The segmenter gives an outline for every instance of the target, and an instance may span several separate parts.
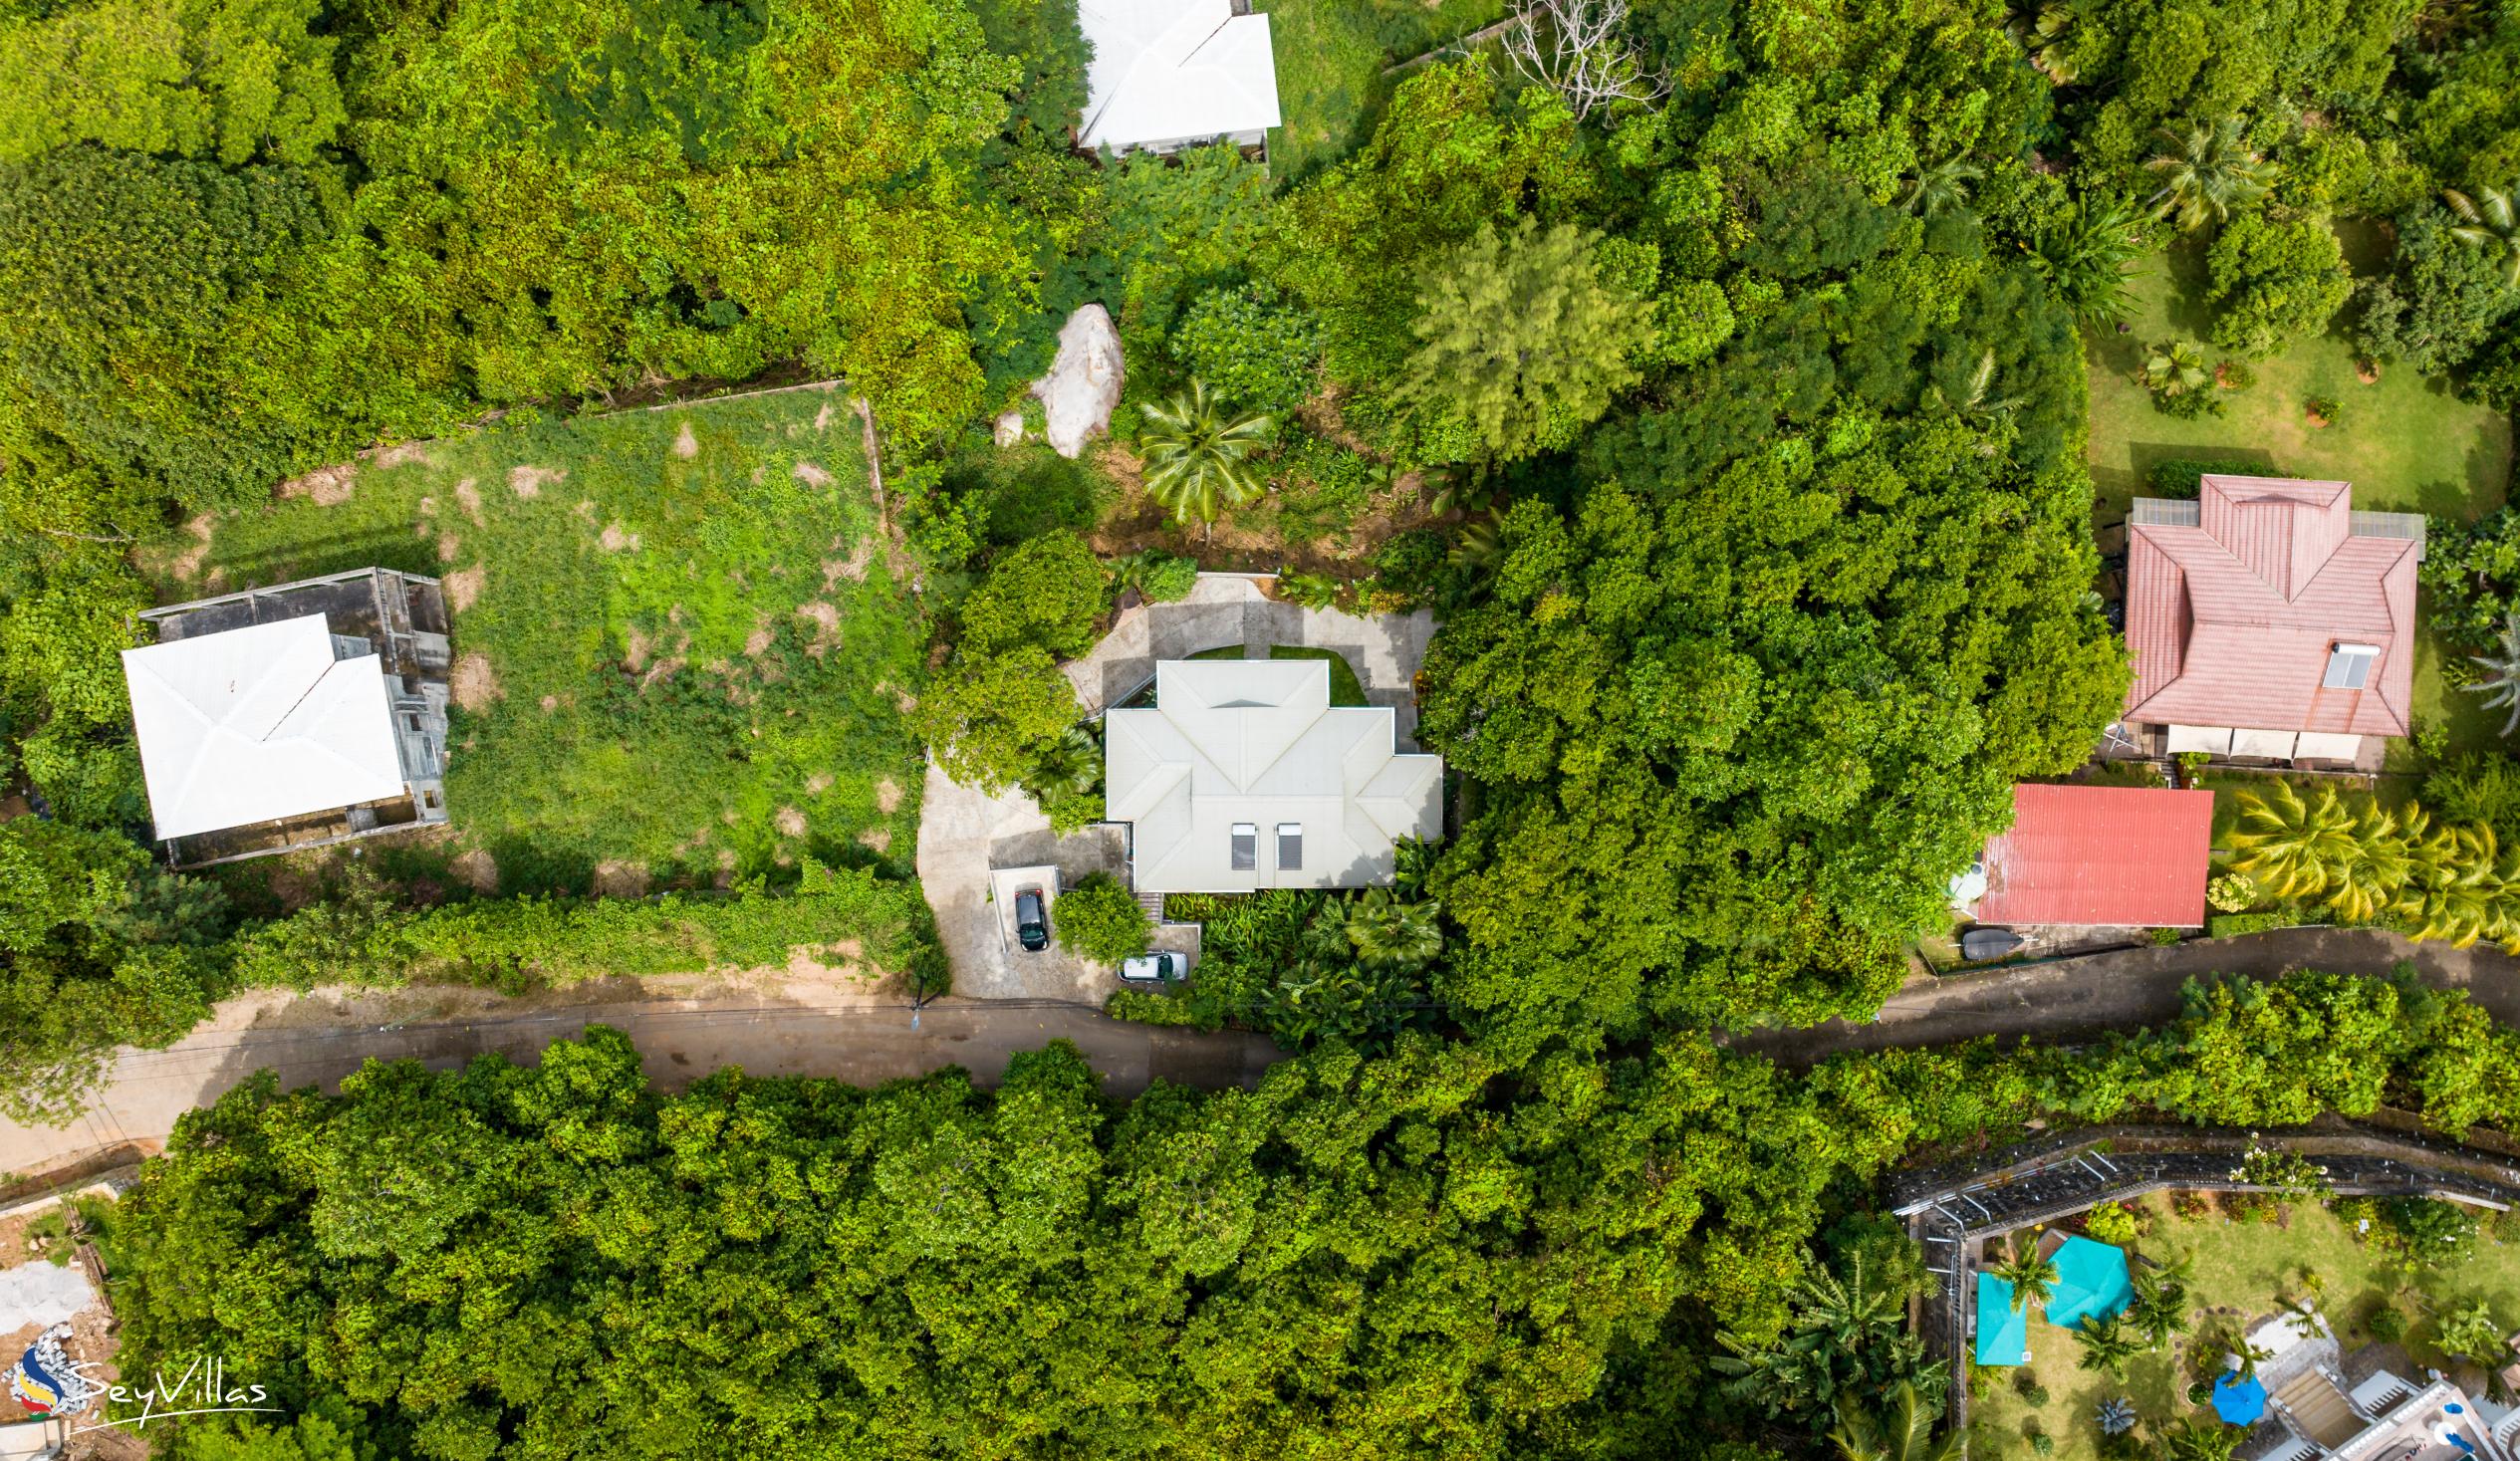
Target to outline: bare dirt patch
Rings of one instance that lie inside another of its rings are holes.
[[[453,534],[440,534],[435,545],[435,553],[441,563],[452,563],[461,551],[461,540]]]
[[[628,632],[624,661],[626,667],[634,675],[644,669],[655,642],[640,628],[632,625]]]
[[[644,863],[617,860],[598,862],[593,874],[592,886],[596,896],[612,898],[634,898],[644,896],[650,888],[650,874]]]
[[[808,825],[803,813],[792,806],[782,806],[774,817],[774,824],[783,837],[799,838],[805,835]]]
[[[424,442],[405,442],[381,448],[367,454],[369,459],[381,468],[391,468],[413,463],[428,464],[430,459]]]
[[[686,421],[681,424],[672,446],[673,453],[676,457],[687,460],[696,458],[699,452],[699,444],[691,424]]]
[[[819,657],[841,638],[841,615],[837,607],[825,601],[812,601],[800,607],[796,611],[797,615],[811,621],[815,625],[814,638],[807,648],[808,654]]]
[[[830,487],[835,480],[831,473],[813,462],[799,462],[793,469],[794,477],[807,485],[818,489]]]
[[[449,870],[477,893],[495,893],[499,886],[499,871],[491,853],[485,850],[473,849],[459,854],[450,860]]]
[[[628,531],[619,521],[607,524],[599,538],[600,546],[608,553],[634,551],[639,547],[639,536],[635,533]]]
[[[900,807],[903,796],[902,788],[888,776],[878,782],[876,790],[877,804],[880,812],[888,816]]]
[[[556,712],[560,704],[560,697],[555,694],[545,694],[538,702],[540,709],[547,714]]]
[[[813,423],[817,431],[827,430],[834,412],[834,407],[830,403],[826,403],[819,408]]]
[[[474,478],[467,477],[459,481],[452,491],[456,500],[471,522],[476,526],[483,525],[482,501]]]
[[[278,485],[277,492],[282,499],[305,498],[322,507],[336,506],[351,497],[358,468],[355,464],[338,464],[315,470],[298,477],[285,480]]]
[[[845,557],[824,560],[821,565],[827,590],[841,581],[864,582],[874,557],[875,545],[873,538],[868,538],[848,547]],[[844,547],[844,541],[836,539],[832,545],[835,552],[840,552]]]
[[[481,566],[471,568],[448,574],[443,580],[443,590],[451,611],[461,613],[477,603],[485,582],[485,571]]]
[[[753,630],[747,637],[743,646],[743,653],[748,657],[756,657],[768,650],[775,641],[775,632],[766,618],[757,622]]]
[[[887,852],[892,840],[892,832],[887,828],[874,828],[863,832],[858,836],[857,841],[879,854]]]
[[[834,785],[834,778],[830,773],[817,772],[809,776],[805,784],[805,789],[809,796],[818,796]]]
[[[565,479],[565,470],[526,465],[520,465],[511,469],[508,475],[508,485],[519,499],[531,499],[537,497],[544,486]]]
[[[460,656],[451,668],[450,687],[454,701],[464,710],[477,712],[504,695],[492,667],[485,654],[475,651]]]

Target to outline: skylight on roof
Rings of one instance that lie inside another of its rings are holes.
[[[2333,646],[2322,682],[2323,689],[2360,690],[2366,688],[2372,668],[2380,651],[2377,645],[2341,642]]]

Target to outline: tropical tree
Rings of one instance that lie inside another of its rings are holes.
[[[2142,251],[2140,218],[2126,202],[2113,196],[2096,200],[2088,193],[2070,202],[2049,221],[2036,226],[2028,239],[2029,261],[2060,301],[2085,325],[2111,324],[2126,318],[2134,308],[2128,285]]]
[[[2353,856],[2356,821],[2334,787],[2322,787],[2316,802],[2306,802],[2291,782],[2275,781],[2264,789],[2240,793],[2234,831],[2228,840],[2236,854],[2233,867],[2278,897],[2314,897],[2326,893],[2340,864]]]
[[[2243,1381],[2255,1378],[2260,1364],[2273,1356],[2273,1350],[2256,1345],[2244,1335],[2234,1335],[2229,1341],[2228,1350],[2237,1362],[2233,1372]]]
[[[1167,400],[1145,404],[1138,438],[1143,464],[1143,487],[1176,521],[1200,523],[1211,536],[1213,523],[1226,508],[1245,504],[1260,495],[1264,485],[1250,458],[1267,446],[1275,420],[1263,412],[1235,413],[1200,381],[1195,379]]]
[[[1928,1394],[1942,1383],[1943,1367],[1925,1359],[1921,1339],[1904,1329],[1906,1296],[1897,1285],[1879,1282],[1860,1252],[1851,1259],[1845,1279],[1815,1261],[1808,1265],[1792,1296],[1793,1314],[1784,1331],[1772,1340],[1754,1343],[1727,1330],[1715,1336],[1723,1352],[1709,1357],[1710,1366],[1726,1377],[1725,1393],[1762,1406],[1770,1417],[1794,1417],[1812,1421],[1815,1429],[1827,1418],[1843,1416],[1847,1404],[1892,1398],[1899,1383],[1912,1383]]]
[[[2138,1422],[2138,1415],[2132,1404],[2124,1397],[2108,1397],[2099,1402],[2096,1413],[2097,1425],[2103,1435],[2113,1437],[2124,1435],[2133,1430]]]
[[[1343,930],[1357,957],[1370,964],[1410,969],[1423,968],[1441,953],[1443,937],[1437,918],[1440,905],[1433,900],[1404,900],[1386,887],[1376,887],[1349,901]]]
[[[1973,422],[1993,424],[2007,420],[2027,402],[2024,397],[1998,395],[1995,390],[1996,354],[1990,346],[1981,355],[1976,365],[1955,390],[1946,393],[1938,384],[1929,384],[1922,393],[1926,409],[1945,408]]]
[[[2484,673],[2464,689],[2485,696],[2484,707],[2488,709],[2509,707],[2510,712],[2501,733],[2507,738],[2520,730],[2520,609],[2507,610],[2493,652],[2469,657]]]
[[[2410,807],[2400,814],[2384,809],[2375,801],[2365,801],[2356,817],[2346,850],[2332,866],[2328,905],[2349,921],[2362,922],[2374,919],[2394,902],[2416,872],[2418,849],[2423,845],[2429,825],[2427,814],[2419,807]]]
[[[2224,221],[2236,210],[2263,198],[2270,186],[2267,164],[2248,148],[2243,121],[2228,117],[2215,123],[2196,122],[2183,134],[2164,128],[2159,135],[2166,149],[2143,164],[2163,179],[2152,200],[2158,217],[2174,217],[2182,231],[2192,231]]]
[[[2210,377],[2200,349],[2192,343],[2173,339],[2162,340],[2150,347],[2138,372],[2138,382],[2159,395],[2173,398],[2203,387]]]
[[[2500,850],[2495,832],[2486,824],[2438,830],[2417,856],[2414,875],[2394,910],[2412,925],[2412,936],[2420,940],[2445,940],[2462,949],[2482,940],[2508,942],[2515,935],[2514,883],[2520,881],[2520,868]]]
[[[2038,1253],[2035,1240],[2026,1248],[2016,1236],[2009,1245],[2004,1259],[1991,1268],[1993,1275],[2011,1286],[2013,1310],[2022,1312],[2032,1303],[2046,1304],[2059,1277],[2056,1263]]]
[[[2124,1380],[2127,1363],[2148,1347],[2140,1337],[2132,1333],[2122,1316],[2087,1317],[2072,1333],[2081,1350],[2078,1360],[2079,1367],[2104,1373],[2114,1380]]]
[[[1956,153],[1939,162],[1925,165],[1902,185],[1898,201],[1910,211],[1931,218],[1964,206],[1968,199],[1969,186],[1984,176],[1983,169],[1969,160],[1965,153]]]
[[[2079,79],[2079,70],[2069,54],[2080,19],[2066,3],[2049,3],[2032,10],[2015,13],[2008,22],[2007,32],[2022,46],[2033,66],[2047,76],[2055,86],[2071,86]]]
[[[2148,1348],[2159,1349],[2189,1326],[2187,1282],[2193,1259],[2184,1257],[2167,1266],[2140,1267],[2132,1274],[2134,1297],[2124,1317],[2127,1327],[2142,1334]]]
[[[2520,288],[2520,217],[2516,217],[2511,191],[2490,187],[2479,187],[2473,197],[2455,189],[2445,189],[2441,198],[2460,222],[2451,231],[2453,236],[2469,246],[2484,249],[2499,261],[2506,287]]]
[[[1956,1429],[1936,1439],[1931,1434],[1937,1414],[1924,1403],[1912,1380],[1902,1380],[1892,1387],[1879,1413],[1855,1401],[1841,1406],[1839,1422],[1828,1435],[1845,1461],[1947,1461],[1960,1453],[1962,1436]]]
[[[2159,1440],[2160,1452],[2165,1461],[2230,1461],[2242,1438],[2248,1434],[2246,1428],[2226,1425],[2217,1420],[2183,1416],[2162,1428]]]

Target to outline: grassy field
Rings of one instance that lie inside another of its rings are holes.
[[[918,683],[925,628],[892,567],[871,498],[858,418],[838,394],[809,390],[646,412],[510,426],[395,450],[286,486],[270,507],[209,525],[196,553],[160,566],[167,601],[373,564],[444,576],[457,660],[447,799],[457,838],[440,850],[453,876],[483,888],[623,891],[769,871],[807,853],[827,863],[907,869],[915,842],[920,755],[900,713]]]
[[[2118,521],[2132,496],[2144,495],[2147,469],[2163,459],[2206,457],[2262,462],[2269,472],[2352,481],[2357,508],[2424,512],[2469,519],[2502,503],[2509,477],[2513,444],[2508,416],[2452,397],[2443,381],[2390,365],[2373,385],[2359,382],[2351,348],[2340,334],[2307,342],[2272,360],[2248,363],[2257,380],[2244,390],[2223,393],[2226,415],[2181,421],[2153,409],[2148,393],[2131,379],[2145,345],[2173,335],[2202,342],[2209,328],[2202,248],[2183,244],[2148,263],[2132,288],[2139,305],[2126,334],[2103,332],[2091,344],[2091,467],[2100,492],[2099,521]],[[2342,404],[2337,423],[2322,429],[2308,423],[2303,402],[2318,395]],[[2219,364],[2227,354],[2207,347],[2207,361]]]
[[[2029,1329],[2030,1366],[1987,1371],[1991,1381],[1971,1405],[1972,1454],[1989,1457],[2032,1455],[2027,1437],[2036,1430],[2054,1438],[2053,1461],[2098,1461],[2095,1409],[2104,1397],[2127,1397],[2149,1425],[2189,1411],[2183,1392],[2194,1373],[2191,1351],[2218,1369],[2220,1350],[2200,1339],[2210,1333],[2253,1327],[2320,1285],[2318,1303],[2348,1353],[2373,1340],[2368,1326],[2374,1313],[2392,1304],[2410,1320],[2403,1343],[2416,1364],[2448,1364],[2430,1345],[2439,1317],[2482,1298],[2506,1325],[2520,1320],[2520,1243],[2500,1243],[2489,1224],[2462,1260],[2408,1274],[2386,1267],[2345,1221],[2323,1206],[2291,1205],[2283,1226],[2250,1219],[2231,1220],[2217,1209],[2195,1218],[2175,1218],[2157,1195],[2140,1205],[2150,1227],[2135,1250],[2161,1263],[2192,1255],[2191,1299],[2197,1311],[2189,1338],[2169,1351],[2142,1356],[2131,1365],[2125,1383],[2078,1367],[2079,1344],[2034,1313]],[[2016,1387],[2023,1369],[2047,1392],[2043,1406]]]
[[[1255,8],[1270,15],[1283,125],[1270,135],[1270,169],[1281,181],[1297,181],[1348,154],[1369,137],[1392,85],[1384,70],[1497,21],[1508,13],[1507,0],[1261,0]]]

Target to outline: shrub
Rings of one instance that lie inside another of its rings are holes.
[[[2253,211],[2234,218],[2214,242],[2207,259],[2211,282],[2206,302],[2216,310],[2211,336],[2214,345],[2256,356],[2271,355],[2290,342],[2319,334],[2345,303],[2353,288],[2337,237],[2324,217],[2312,216],[2281,223]]]
[[[1058,942],[1063,949],[1096,962],[1115,964],[1147,951],[1152,926],[1131,890],[1110,874],[1097,872],[1085,876],[1056,899],[1054,921]]]
[[[1321,325],[1310,313],[1287,301],[1276,289],[1265,284],[1212,288],[1194,300],[1172,333],[1172,352],[1192,376],[1201,379],[1237,406],[1284,417],[1311,393],[1322,345]]]
[[[2375,1341],[2392,1344],[2403,1342],[2408,1327],[2406,1315],[2392,1302],[2385,1300],[2367,1318],[2364,1326]]]
[[[1198,566],[1193,558],[1166,554],[1157,550],[1143,550],[1118,559],[1113,565],[1116,582],[1123,588],[1134,589],[1146,600],[1153,603],[1173,602],[1187,597],[1196,586]]]
[[[2336,398],[2323,396],[2310,396],[2305,401],[2305,409],[2309,413],[2332,425],[2341,420],[2341,404]]]
[[[2087,1216],[2085,1225],[2088,1235],[2097,1241],[2118,1246],[2134,1243],[2138,1235],[2138,1223],[2135,1214],[2122,1204],[2110,1202],[2097,1205]]]
[[[2241,913],[2252,907],[2260,898],[2260,891],[2254,879],[2245,874],[2235,872],[2217,875],[2210,880],[2206,899],[2212,908],[2221,913]]]

